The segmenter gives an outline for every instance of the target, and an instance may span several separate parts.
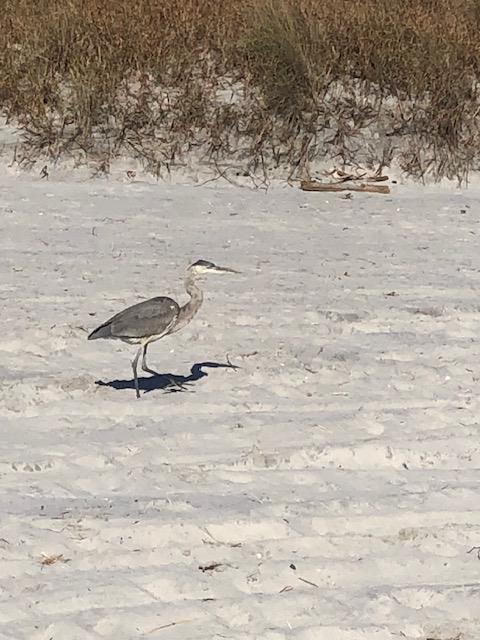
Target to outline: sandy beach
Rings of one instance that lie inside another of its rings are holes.
[[[265,192],[217,182],[202,186],[50,177],[47,181],[24,174],[0,176],[0,640],[254,640],[478,640],[480,631],[479,391],[480,371],[480,190],[396,185],[390,195],[305,193],[294,187],[275,185]],[[197,317],[182,331],[150,346],[150,365],[188,385],[188,392],[171,388],[165,376],[140,378],[141,399],[136,401],[130,363],[136,348],[115,342],[87,342],[87,333],[124,307],[159,294],[186,302],[182,281],[186,266],[201,258],[239,270],[242,274],[204,280],[205,301]]]

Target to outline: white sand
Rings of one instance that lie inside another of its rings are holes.
[[[0,178],[0,375],[0,640],[186,639],[295,640],[479,639],[480,635],[480,559],[468,550],[480,544],[479,468],[480,290],[480,192],[398,186],[392,196],[358,195],[352,200],[277,187],[266,193],[216,184],[201,187],[12,177]],[[86,333],[125,306],[155,295],[170,294],[183,301],[182,278],[186,264],[201,257],[244,271],[240,276],[208,278],[205,303],[196,319],[180,333],[150,347],[150,364],[165,373],[188,377],[196,362],[225,363],[226,353],[241,370],[205,366],[188,393],[166,393],[161,380],[142,379],[142,399],[135,400],[130,363],[135,348],[107,341],[87,342]]]

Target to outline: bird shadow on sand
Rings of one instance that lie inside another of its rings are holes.
[[[196,363],[191,367],[190,374],[186,376],[168,373],[138,377],[139,388],[141,392],[147,393],[158,390],[162,390],[169,393],[175,393],[187,391],[193,391],[192,385],[209,374],[203,369],[224,368],[238,370],[239,367],[230,363],[207,362]],[[100,386],[104,386],[120,390],[130,389],[135,390],[134,379],[122,380],[103,381],[99,380],[95,383]]]

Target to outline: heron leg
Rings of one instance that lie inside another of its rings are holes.
[[[142,356],[142,370],[155,376],[161,376],[158,372],[149,368],[146,361],[146,358],[148,343],[143,347]],[[172,377],[167,375],[163,376],[168,380],[169,386],[172,386],[182,390],[187,390],[187,387],[183,384],[179,382]]]
[[[134,377],[134,382],[137,400],[141,397],[140,396],[138,378],[137,369],[138,361],[142,352],[143,348],[141,347],[137,352],[136,356],[135,357],[132,362],[132,366]]]
[[[148,343],[143,346],[142,355],[142,370],[155,376],[159,376],[159,373],[153,370],[148,367],[146,359]]]

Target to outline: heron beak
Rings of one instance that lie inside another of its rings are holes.
[[[233,273],[238,274],[242,272],[226,267],[215,266],[215,272],[220,273]]]

